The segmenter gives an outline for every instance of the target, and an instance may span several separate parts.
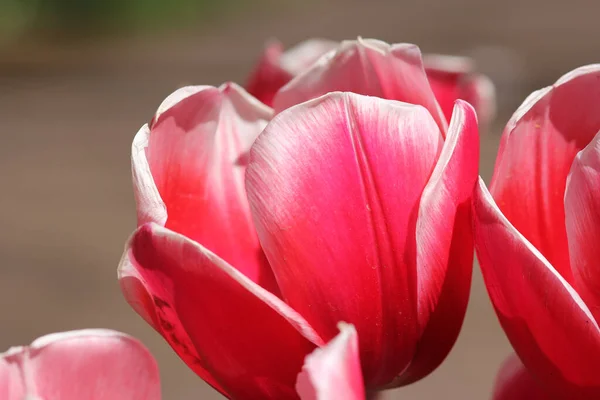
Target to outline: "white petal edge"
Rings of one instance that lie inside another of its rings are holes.
[[[449,73],[460,74],[471,73],[474,69],[474,61],[470,58],[461,56],[429,53],[423,56],[423,62],[426,69]]]
[[[154,181],[146,155],[146,149],[148,146],[150,131],[148,124],[144,124],[135,136],[132,145],[131,159],[134,194],[136,200],[138,220],[138,225],[148,222],[155,222],[164,225],[168,218],[166,205],[162,199]]]
[[[512,116],[506,126],[504,133],[508,138],[518,123],[527,113],[538,102],[556,88],[569,82],[583,75],[600,71],[600,64],[593,64],[589,65],[583,66],[569,72],[561,77],[552,85],[538,90],[531,93],[519,107]]]

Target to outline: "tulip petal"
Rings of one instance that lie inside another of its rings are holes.
[[[475,108],[478,118],[480,127],[488,127],[495,114],[496,106],[494,85],[488,78],[480,74],[475,74],[475,65],[470,58],[464,57],[441,55],[426,55],[424,59],[425,70],[432,89],[439,104],[447,119],[451,119],[455,101],[459,99],[467,101]]]
[[[18,349],[11,349],[7,352],[3,354],[0,354],[0,398],[7,400],[22,400],[26,398],[27,390],[25,383],[22,376],[20,364],[13,362],[9,362],[7,359],[11,353],[19,352],[22,350]]]
[[[567,184],[565,195],[565,203],[566,223],[571,261],[574,277],[574,285],[593,313],[597,321],[600,321],[600,269],[598,268],[600,260],[600,132],[585,149],[579,152],[572,165]]]
[[[322,56],[328,52],[338,47],[339,43],[335,41],[318,38],[314,38],[302,42],[285,51],[282,55],[280,61],[282,68],[288,71],[294,76],[295,76],[305,71],[304,70],[310,67]]]
[[[275,95],[279,89],[292,79],[294,75],[285,69],[280,64],[280,60],[283,53],[283,45],[277,41],[272,41],[267,44],[262,55],[257,64],[254,70],[249,77],[245,87],[248,92],[266,105],[271,106]]]
[[[337,321],[347,321],[355,325],[359,333],[362,361],[368,387],[386,383],[403,370],[412,356],[417,332],[414,265],[414,237],[418,201],[435,164],[442,144],[440,131],[427,111],[423,107],[354,94],[336,92],[291,108],[278,115],[265,129],[252,148],[246,178],[247,191],[261,243],[277,277],[284,298],[327,340],[337,335]]]
[[[271,271],[262,251],[252,221],[244,186],[245,165],[239,160],[249,149],[272,115],[272,111],[251,97],[235,84],[226,84],[218,88],[204,86],[183,88],[171,95],[163,102],[149,127],[143,127],[134,140],[132,151],[132,165],[138,212],[138,223],[155,222],[198,241],[253,280],[274,293],[279,293]]]
[[[461,99],[462,89],[462,80],[475,69],[471,59],[464,57],[429,54],[424,57],[424,65],[428,80],[435,96],[447,120],[451,119],[456,100]]]
[[[296,386],[299,395],[302,400],[329,400],[333,399],[356,400],[365,400],[365,390],[362,377],[359,355],[357,334],[354,326],[340,322],[340,333],[324,347],[317,349],[307,356],[301,373],[299,374]]]
[[[89,329],[85,330],[52,334],[39,338],[29,346],[13,348],[0,356],[0,391],[3,400],[22,400],[26,398],[50,400],[101,400],[105,399],[124,400],[139,399],[160,400],[160,382],[158,368],[152,356],[144,346],[137,340],[124,334],[109,330]]]
[[[319,59],[312,67],[296,77],[281,89],[274,99],[274,107],[277,113],[294,105],[334,91],[346,91],[414,104],[421,105],[427,108],[444,134],[447,127],[447,122],[436,100],[425,73],[419,48],[411,44],[389,44],[377,40],[360,38],[355,41],[343,41],[338,48]]]
[[[565,222],[564,196],[567,176],[577,152],[584,148],[600,129],[600,115],[597,111],[597,106],[600,102],[600,64],[576,69],[560,79],[552,86],[533,93],[514,114],[504,131],[490,190],[503,214],[544,256],[569,283],[573,280],[571,271]]]
[[[478,117],[480,131],[484,131],[489,129],[496,115],[497,108],[495,87],[493,83],[487,76],[480,74],[473,74],[466,77],[462,84],[461,91],[459,98],[464,100],[471,104],[475,109]]]
[[[338,43],[327,40],[314,38],[300,43],[284,52],[283,51],[283,45],[277,41],[272,41],[268,43],[256,67],[250,76],[246,85],[247,91],[265,104],[270,106],[277,91],[294,77],[312,65],[321,56],[330,50],[334,49]]]
[[[481,180],[475,192],[473,202],[475,243],[477,254],[487,289],[501,323],[510,341],[526,367],[541,381],[546,382],[558,389],[572,385],[600,388],[600,333],[597,323],[581,298],[568,283],[527,239],[515,229],[497,207]]]
[[[278,298],[253,282],[213,253],[186,237],[155,224],[146,224],[138,229],[131,239],[120,264],[120,279],[138,279],[138,288],[146,290],[146,297],[153,299],[153,304],[129,296],[140,292],[124,291],[125,296],[135,309],[144,304],[154,309],[144,310],[146,315],[155,315],[158,322],[153,325],[192,369],[223,393],[232,398],[295,398],[294,382],[305,355],[323,342],[303,318]]]
[[[423,329],[417,352],[410,366],[396,383],[405,384],[421,379],[440,365],[452,347],[460,331],[466,310],[469,296],[473,262],[473,236],[471,224],[471,198],[478,176],[479,142],[476,116],[472,107],[460,99],[456,104],[446,140],[435,169],[421,197],[416,231],[417,257],[417,278],[419,326]]]
[[[503,363],[496,379],[493,397],[493,400],[549,400],[552,398],[544,391],[540,385],[522,363],[516,354],[512,354]]]

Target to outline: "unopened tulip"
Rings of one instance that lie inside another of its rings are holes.
[[[134,139],[132,160],[139,226],[129,241],[118,272],[122,289],[131,306],[168,341],[181,358],[201,377],[229,398],[298,398],[294,384],[307,354],[336,337],[338,320],[355,325],[360,341],[360,358],[367,391],[413,382],[435,369],[450,351],[462,323],[469,293],[473,252],[470,216],[472,191],[476,180],[479,148],[476,118],[473,109],[466,102],[458,101],[449,130],[444,133],[425,107],[348,93],[332,93],[281,112],[267,125],[273,112],[233,83],[219,87],[189,87],[176,92],[163,103],[149,126],[144,126]]]
[[[30,346],[12,348],[0,355],[0,399],[5,400],[108,400],[159,400],[161,396],[158,368],[154,359],[145,347],[137,340],[124,334],[109,330],[90,329],[52,334],[36,339]]]
[[[246,86],[249,92],[267,105],[272,105],[279,90],[286,92],[304,88],[313,90],[308,96],[316,97],[331,91],[350,91],[418,104],[425,99],[433,114],[438,113],[431,104],[431,94],[426,87],[430,85],[434,96],[448,122],[451,117],[455,101],[462,99],[472,104],[476,110],[480,124],[486,127],[495,115],[495,93],[493,85],[488,78],[476,72],[474,62],[466,57],[439,55],[427,55],[422,65],[419,51],[415,46],[402,44],[390,45],[374,39],[361,39],[339,43],[320,39],[310,39],[284,52],[280,42],[272,42],[267,45],[261,58],[250,77]],[[418,91],[402,89],[404,85],[410,85],[412,80],[421,87]],[[278,108],[291,105],[287,100],[279,100]],[[299,75],[298,82],[289,84],[293,89],[283,87]],[[412,95],[414,93],[425,95],[420,99]],[[291,104],[297,103],[300,99],[292,99]],[[332,70],[330,74],[324,74],[323,70]],[[309,100],[304,95],[301,100]]]
[[[595,399],[600,397],[600,284],[600,169],[600,64],[578,68],[559,79],[554,85],[532,93],[515,113],[504,131],[489,193],[481,181],[474,195],[474,210],[477,254],[489,293],[503,328],[524,365],[549,392],[561,399]]]

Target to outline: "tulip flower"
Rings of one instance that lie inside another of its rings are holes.
[[[0,355],[0,398],[4,400],[22,400],[26,399],[47,400],[137,400],[160,400],[160,384],[158,368],[154,359],[145,347],[137,340],[122,333],[109,330],[88,329],[84,330],[50,334],[37,339],[30,346],[12,348]]]
[[[477,253],[488,291],[504,330],[524,365],[549,392],[564,399],[600,398],[600,290],[600,270],[596,267],[600,259],[597,244],[600,237],[600,179],[600,112],[600,64],[578,68],[559,79],[554,85],[533,93],[514,114],[504,131],[489,193],[482,181],[477,187],[473,200]]]
[[[493,400],[550,400],[551,398],[540,386],[530,373],[524,366],[516,355],[513,354],[505,360],[500,370],[496,379],[493,395]]]
[[[338,321],[347,321],[357,328],[364,383],[368,391],[410,383],[428,374],[444,360],[460,330],[468,298],[472,265],[471,197],[476,180],[479,148],[476,118],[471,106],[459,100],[449,128],[445,133],[425,107],[338,91],[287,109],[268,122],[273,112],[233,83],[216,88],[203,86],[180,89],[164,101],[151,123],[140,130],[133,142],[132,161],[139,227],[128,242],[119,269],[120,285],[129,304],[159,333],[198,375],[229,398],[297,398],[295,382],[306,355],[336,337]]]
[[[284,92],[290,91],[284,86],[296,78],[300,82],[288,84],[292,87],[306,87],[307,82],[318,86],[330,80],[332,85],[309,94],[314,97],[335,90],[345,90],[419,104],[419,100],[409,95],[414,91],[403,91],[401,81],[416,77],[418,83],[424,87],[429,85],[446,119],[450,121],[455,101],[462,99],[472,104],[476,110],[480,124],[486,127],[495,115],[495,95],[494,86],[488,78],[476,72],[474,62],[466,57],[435,55],[426,56],[421,66],[419,50],[413,46],[401,45],[389,45],[380,41],[360,38],[355,41],[346,41],[338,43],[321,39],[307,40],[284,52],[281,42],[268,42],[262,56],[249,79],[246,88],[250,93],[267,105],[272,105],[280,88]],[[338,75],[335,80],[320,77],[324,69],[333,69],[332,75]],[[364,75],[370,79],[357,79],[357,75]],[[284,104],[280,107],[289,106],[289,102],[282,100]],[[370,86],[360,86],[363,80]],[[422,88],[414,93],[424,93]],[[431,104],[433,113],[438,113]],[[292,99],[292,104],[300,102]],[[426,75],[421,72],[424,68]],[[423,77],[428,83],[423,82]]]

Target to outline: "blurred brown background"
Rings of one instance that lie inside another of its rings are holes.
[[[25,344],[44,333],[88,327],[114,328],[136,335],[153,351],[161,368],[165,399],[218,399],[218,395],[192,374],[163,341],[125,304],[116,282],[116,268],[126,238],[136,226],[129,163],[131,141],[140,126],[150,118],[163,97],[184,84],[217,84],[229,80],[243,83],[266,39],[276,37],[290,45],[312,36],[343,39],[359,35],[394,42],[416,42],[423,51],[472,55],[497,84],[500,110],[493,131],[482,137],[482,176],[490,177],[500,133],[510,114],[531,90],[551,83],[562,74],[579,65],[598,61],[600,26],[597,21],[600,4],[587,0],[506,0],[502,2],[479,0],[395,0],[251,1],[235,0],[173,1],[166,10],[160,1],[68,0],[0,0],[0,8],[0,225],[0,322],[0,350],[16,344]],[[385,398],[420,399],[488,399],[497,366],[511,350],[494,316],[477,268],[464,330],[445,364],[427,379],[409,387],[389,392]]]

